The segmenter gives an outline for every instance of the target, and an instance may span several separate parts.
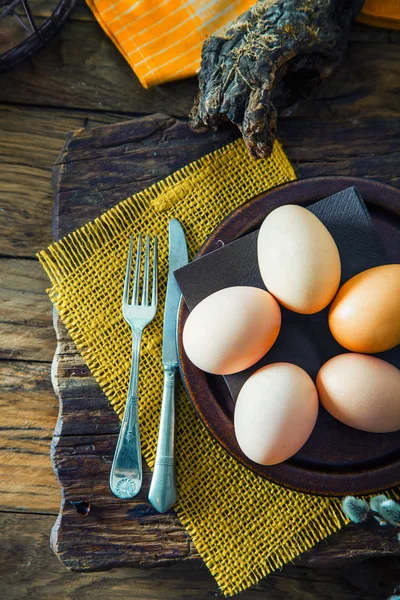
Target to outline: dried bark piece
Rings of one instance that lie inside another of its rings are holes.
[[[276,135],[277,111],[304,96],[330,74],[341,59],[345,48],[351,23],[362,7],[364,0],[259,0],[253,7],[232,23],[224,34],[210,37],[203,45],[201,68],[199,74],[199,91],[190,115],[192,129],[196,131],[215,130],[222,123],[231,121],[239,127],[250,154],[254,157],[265,157],[269,155]]]

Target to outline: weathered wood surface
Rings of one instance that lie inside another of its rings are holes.
[[[108,113],[98,113],[46,108],[9,106],[0,105],[0,154],[1,160],[0,185],[0,255],[12,257],[26,257],[33,258],[36,252],[47,246],[53,239],[51,227],[52,217],[53,194],[51,186],[51,177],[52,167],[64,143],[67,132],[82,127],[88,127],[121,121],[123,117]]]
[[[144,114],[169,109],[174,116],[187,117],[196,91],[197,82],[194,78],[173,83],[147,90],[143,88],[125,60],[97,23],[93,21],[69,19],[58,34],[37,54],[14,70],[2,74],[2,85],[0,89],[0,102],[31,105],[33,96],[37,104],[48,107],[57,107],[120,112],[131,114]],[[43,19],[37,18],[38,24]]]
[[[97,22],[90,20],[74,20],[82,0],[78,0],[78,6],[58,35],[38,54],[15,70],[2,75],[2,85],[0,89],[0,102],[32,105],[32,98],[41,105],[105,111],[110,110],[132,115],[162,111],[177,117],[187,117],[197,89],[197,84],[194,78],[144,90],[122,56],[103,32]],[[385,106],[390,108],[396,106],[396,96],[393,92],[398,65],[397,45],[400,38],[399,32],[392,32],[355,25],[342,69],[352,76],[341,79],[341,75],[335,74],[323,89],[317,91],[316,96],[335,109],[340,109],[344,102],[353,109],[353,114],[372,106],[376,108]],[[336,84],[340,95],[325,97],[325,91],[335,89]]]
[[[0,115],[0,252],[0,291],[3,309],[0,315],[0,436],[0,513],[1,525],[0,564],[1,596],[9,600],[28,598],[94,598],[205,599],[216,596],[217,587],[205,567],[192,560],[168,568],[147,570],[115,569],[107,572],[78,574],[67,571],[49,549],[50,530],[59,506],[59,486],[53,474],[47,453],[58,411],[58,403],[51,389],[49,360],[56,342],[48,337],[52,318],[50,302],[46,317],[45,302],[46,279],[33,259],[34,253],[52,241],[51,223],[52,201],[51,168],[65,140],[66,133],[77,128],[119,122],[128,115],[161,110],[169,114],[185,116],[191,105],[196,82],[183,82],[144,92],[119,54],[102,32],[82,0],[78,1],[65,29],[33,60],[2,77]],[[399,33],[357,26],[353,29],[351,47],[341,68],[318,92],[313,99],[293,107],[280,122],[280,133],[288,153],[302,174],[343,172],[373,176],[398,184],[398,134],[400,63],[398,59]],[[386,556],[359,563],[343,560],[338,567],[330,568],[309,561],[314,566],[288,566],[240,596],[245,599],[270,597],[274,600],[312,598],[343,600],[358,598],[384,600],[400,581],[399,560]],[[92,423],[96,422],[98,411],[110,410],[102,422],[110,437],[115,416],[97,389],[88,414]],[[341,534],[331,538],[322,556],[337,555],[336,545],[342,547]],[[359,558],[369,546],[369,533],[357,530]],[[23,314],[21,298],[25,293],[29,299],[29,309],[36,323],[31,328]],[[379,552],[388,553],[384,530],[380,529],[374,547]],[[35,1],[35,15],[48,16],[45,0],[40,8]],[[308,129],[322,127],[320,137],[309,137]],[[76,28],[76,21],[85,22]]]
[[[141,492],[132,502],[119,501],[110,494],[108,480],[118,429],[118,420],[85,366],[60,321],[56,319],[58,341],[53,382],[62,406],[53,447],[53,459],[65,501],[53,533],[52,542],[55,552],[68,567],[79,570],[103,569],[115,565],[155,564],[191,558],[196,554],[171,510],[166,516],[157,515],[146,501],[150,477],[147,470]],[[59,238],[96,217],[121,199],[142,189],[234,136],[234,130],[226,130],[225,136],[195,136],[186,124],[161,114],[105,127],[81,130],[71,136],[56,163],[53,180],[56,188],[55,234]],[[400,146],[399,142],[400,122],[393,114],[383,121],[371,116],[351,121],[338,119],[321,122],[315,120],[285,119],[280,131],[285,147],[301,176],[330,172],[370,176],[397,181],[400,176],[399,162]],[[398,541],[385,539],[385,550],[381,544],[381,532],[374,528],[369,532],[353,528],[342,532],[312,550],[301,560],[324,563],[352,556],[365,557],[372,553],[400,553]],[[84,499],[96,506],[96,510],[83,520],[70,505],[70,500]],[[141,535],[136,539],[137,526]]]
[[[54,425],[54,417],[57,411],[57,403],[50,383],[50,365],[46,363],[22,361],[0,361],[0,409],[1,413],[0,436],[0,510],[57,513],[60,501],[59,489],[49,464],[49,450],[51,439],[51,431]]]
[[[158,114],[100,128],[85,129],[73,133],[57,160],[53,175],[55,192],[54,232],[57,237],[61,237],[97,216],[120,201],[164,178],[186,164],[214,150],[235,139],[238,134],[232,127],[223,132],[200,135],[191,132],[186,122]]]
[[[55,217],[55,232],[60,238],[93,219],[122,199],[165,177],[176,168],[185,164],[186,156],[191,156],[194,161],[209,149],[215,148],[238,135],[233,128],[217,134],[200,135],[191,133],[185,122],[160,116],[143,118],[138,131],[136,120],[101,129],[85,129],[71,136],[65,149],[58,157],[54,173],[56,210]],[[399,183],[399,169],[400,149],[399,144],[400,122],[397,114],[387,114],[384,119],[374,116],[355,119],[339,118],[322,121],[315,119],[286,118],[281,121],[280,137],[291,160],[300,175],[304,177],[320,174],[337,174],[374,177],[395,185]],[[73,193],[74,211],[70,210],[71,189]],[[100,177],[106,170],[107,176],[103,181]]]
[[[57,514],[60,501],[59,487],[50,467],[49,452],[58,406],[50,380],[50,363],[56,346],[49,302],[45,289],[49,282],[39,264],[31,260],[0,258],[0,418],[0,510],[24,510],[40,512],[46,511]]]
[[[122,568],[100,573],[77,574],[66,570],[62,564],[55,559],[47,545],[48,531],[53,517],[44,515],[4,514],[0,515],[0,526],[2,533],[2,541],[0,553],[0,579],[2,583],[2,598],[9,600],[20,600],[24,598],[51,600],[58,598],[65,600],[170,600],[208,600],[212,598],[221,598],[215,582],[205,567],[197,561],[156,569],[134,569]],[[351,561],[335,567],[288,566],[266,578],[256,586],[240,595],[241,600],[269,599],[274,600],[293,600],[318,598],[318,600],[384,600],[391,594],[400,578],[400,561],[386,556],[359,564]],[[9,555],[13,560],[6,560]]]
[[[37,360],[51,362],[55,348],[54,333],[49,312],[49,303],[45,289],[48,285],[48,279],[39,264],[26,259],[22,260],[0,258],[0,270],[1,274],[0,287],[0,332],[1,338],[0,359],[11,360]]]

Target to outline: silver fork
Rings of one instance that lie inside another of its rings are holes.
[[[144,270],[141,302],[139,303],[140,272],[141,258],[142,234],[138,238],[132,298],[129,302],[130,290],[133,239],[131,235],[126,270],[122,306],[123,316],[132,329],[132,359],[129,385],[125,410],[117,443],[110,475],[110,486],[113,493],[120,498],[131,498],[137,495],[142,485],[142,464],[138,415],[138,383],[140,351],[143,330],[154,318],[157,308],[157,271],[158,255],[157,236],[154,237],[152,288],[151,301],[149,300],[150,244],[150,237],[146,235],[145,248]]]

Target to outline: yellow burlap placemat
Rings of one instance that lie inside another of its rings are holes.
[[[168,221],[175,216],[184,226],[191,258],[221,220],[239,205],[272,187],[295,178],[295,174],[278,141],[269,160],[251,160],[241,139],[200,159],[149,188],[122,202],[97,219],[40,253],[39,258],[52,283],[49,296],[91,371],[119,415],[123,412],[128,383],[131,354],[131,333],[121,314],[121,301],[129,235],[141,232],[159,234],[159,307],[156,318],[144,332],[140,371],[140,424],[143,455],[151,468],[154,464],[163,384],[161,357],[162,326],[167,274],[168,242]],[[285,489],[257,477],[230,457],[211,437],[200,422],[181,386],[177,396],[177,439],[176,448],[179,503],[176,508],[177,514],[191,536],[199,552],[225,595],[232,595],[246,588],[336,531],[346,522],[338,500],[302,494]]]

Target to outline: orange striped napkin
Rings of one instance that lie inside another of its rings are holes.
[[[254,4],[256,0],[85,0],[102,28],[113,41],[135,72],[143,86],[147,88],[157,84],[195,75],[200,66],[201,48],[204,40],[212,34],[220,32],[233,20]]]
[[[211,35],[221,33],[232,21],[255,4],[256,0],[85,0],[102,28],[113,41],[132,68],[145,88],[158,84],[195,75],[200,67],[201,50],[204,40]],[[358,18],[362,22],[390,27],[398,27],[400,20],[400,0],[367,0],[364,8]]]

